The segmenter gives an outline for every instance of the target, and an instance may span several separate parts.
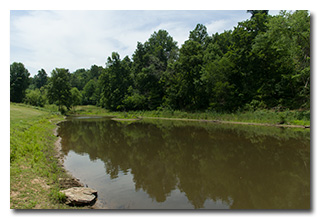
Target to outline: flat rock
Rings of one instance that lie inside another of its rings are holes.
[[[66,195],[67,204],[70,205],[80,206],[83,205],[93,205],[95,202],[97,198],[97,191],[93,189],[84,187],[74,187],[64,190],[60,191]]]
[[[80,182],[78,179],[72,178],[59,178],[59,183],[60,187],[65,189],[73,187],[83,187],[85,186],[81,183]]]

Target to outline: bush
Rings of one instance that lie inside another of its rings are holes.
[[[128,110],[140,110],[145,109],[146,105],[146,97],[142,95],[135,93],[134,94],[130,96],[126,96],[124,100],[123,101],[124,107]]]
[[[45,95],[41,94],[40,90],[38,89],[34,89],[36,90],[28,90],[26,94],[25,101],[26,104],[29,104],[35,106],[44,107],[45,103],[46,105],[46,99]]]

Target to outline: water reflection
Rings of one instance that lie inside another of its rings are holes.
[[[103,161],[105,172],[111,180],[117,181],[121,184],[119,175],[131,175],[137,195],[132,194],[123,201],[130,201],[141,192],[147,193],[153,202],[152,208],[158,208],[171,199],[184,195],[193,208],[210,208],[205,204],[209,201],[214,201],[217,208],[226,207],[234,209],[310,209],[310,133],[302,129],[297,130],[250,126],[230,126],[207,123],[162,121],[141,121],[133,123],[119,122],[103,118],[91,119],[71,120],[61,123],[59,133],[62,138],[62,150],[67,156],[71,151],[81,155],[87,154],[91,161]],[[175,205],[171,203],[172,208],[181,208],[177,201]],[[108,184],[103,187],[108,188]]]

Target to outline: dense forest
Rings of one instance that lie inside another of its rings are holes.
[[[113,52],[107,59],[105,67],[94,65],[89,69],[79,69],[72,73],[66,68],[55,68],[49,77],[44,69],[39,70],[37,75],[31,78],[28,71],[22,63],[15,62],[10,65],[10,102],[23,102],[37,106],[43,106],[47,104],[57,104],[60,110],[69,109],[76,105],[97,105],[113,111],[144,110],[156,110],[166,109],[190,111],[207,111],[225,112],[244,111],[260,109],[310,109],[310,13],[306,11],[299,11],[291,12],[281,11],[279,15],[271,16],[264,10],[249,10],[251,18],[241,22],[232,30],[214,34],[210,37],[204,24],[199,24],[189,33],[189,39],[184,42],[180,48],[166,30],[159,30],[153,33],[145,43],[137,42],[137,46],[131,58],[127,56],[121,59],[117,52]]]

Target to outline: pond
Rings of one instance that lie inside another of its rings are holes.
[[[273,127],[238,125],[229,125],[206,122],[197,122],[162,120],[142,120],[133,122],[115,121],[110,118],[96,117],[74,117],[60,123],[59,133],[61,140],[65,168],[83,183],[92,188],[98,190],[98,200],[96,205],[100,208],[111,209],[310,209],[310,131],[306,129],[280,128]]]

